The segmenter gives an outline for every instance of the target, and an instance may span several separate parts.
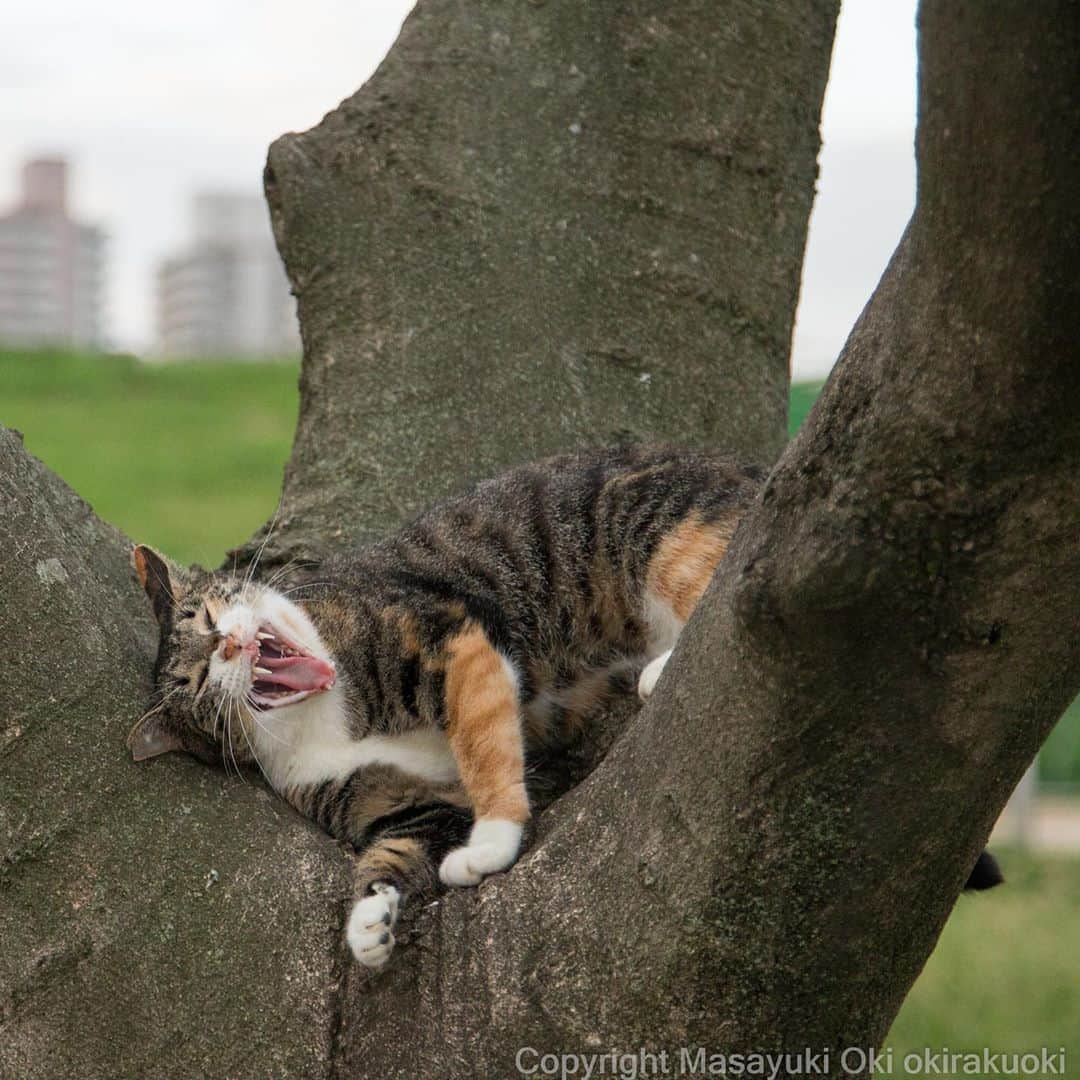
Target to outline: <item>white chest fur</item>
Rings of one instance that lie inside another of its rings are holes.
[[[361,739],[352,738],[348,732],[343,691],[337,687],[292,706],[281,707],[261,715],[255,728],[258,757],[273,786],[279,790],[295,785],[307,785],[346,778],[359,768],[374,764],[394,765],[406,773],[435,783],[451,783],[459,776],[447,738],[440,729],[423,729],[401,735],[370,735]]]

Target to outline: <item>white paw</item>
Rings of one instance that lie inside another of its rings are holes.
[[[472,828],[468,844],[452,851],[444,858],[439,871],[441,882],[451,886],[475,886],[486,876],[505,869],[514,863],[519,851],[523,829],[521,824],[509,820],[489,818],[477,821]]]
[[[347,941],[356,960],[363,965],[372,969],[381,967],[389,958],[395,942],[392,929],[396,922],[398,911],[399,893],[393,886],[383,883],[376,883],[373,887],[375,891],[355,904],[350,915],[347,928]]]
[[[644,701],[650,697],[661,674],[673,651],[668,650],[647,664],[642,671],[638,681],[638,695]]]

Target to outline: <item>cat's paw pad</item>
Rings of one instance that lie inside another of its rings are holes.
[[[377,883],[372,894],[358,901],[353,907],[347,926],[347,940],[354,957],[358,962],[368,968],[375,969],[386,963],[394,947],[395,939],[392,931],[397,919],[399,900],[399,893],[393,886],[383,883]]]
[[[647,664],[642,671],[638,681],[638,696],[644,701],[650,697],[661,674],[673,650],[669,650]]]
[[[473,826],[468,844],[452,851],[444,858],[439,871],[440,881],[449,886],[474,886],[480,883],[484,877],[507,868],[515,862],[520,846],[523,826],[518,823],[501,819],[485,819],[479,821]]]

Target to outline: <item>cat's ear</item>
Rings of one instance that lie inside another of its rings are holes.
[[[132,550],[132,562],[138,577],[151,602],[155,616],[160,623],[177,602],[176,574],[165,559],[150,547],[143,545],[135,545]]]
[[[142,717],[134,726],[128,736],[127,744],[132,753],[133,759],[137,762],[166,753],[185,749],[182,738],[158,712],[151,712]]]

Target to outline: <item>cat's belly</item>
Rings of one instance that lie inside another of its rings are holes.
[[[441,730],[423,729],[400,735],[371,735],[358,740],[322,746],[301,746],[294,755],[293,775],[295,783],[311,783],[334,779],[344,779],[363,767],[376,764],[392,765],[410,776],[437,784],[448,784],[458,781],[457,766],[446,735]]]
[[[289,723],[288,709],[275,710],[276,730],[262,729],[267,737],[260,740],[260,756],[274,786],[280,790],[292,786],[304,786],[345,779],[359,769],[376,764],[390,765],[413,777],[435,784],[451,784],[458,780],[457,766],[445,732],[437,728],[424,728],[401,734],[373,734],[357,739],[348,733],[343,696],[336,687],[324,695],[315,708],[309,703],[301,722]]]

